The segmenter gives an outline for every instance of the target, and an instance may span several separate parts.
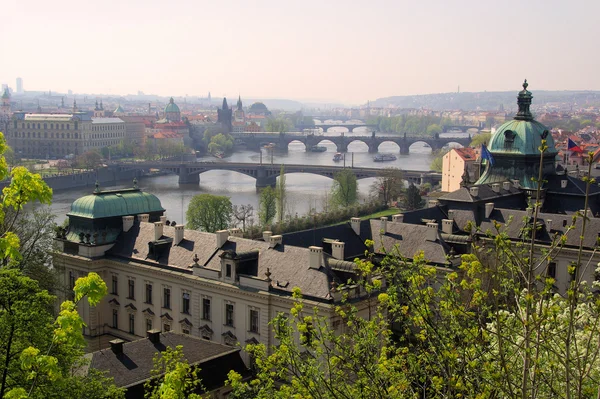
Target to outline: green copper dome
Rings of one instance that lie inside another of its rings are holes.
[[[124,109],[120,106],[120,103],[117,108],[116,108],[114,112],[115,114],[118,113],[125,113]]]
[[[155,196],[151,194],[143,192],[137,189],[123,189],[125,190],[99,191],[75,200],[71,206],[71,211],[66,215],[70,217],[74,216],[91,219],[95,219],[133,215],[164,211],[159,199]]]
[[[171,96],[169,103],[165,108],[164,111],[165,114],[170,113],[180,113],[180,110],[178,106],[174,103],[174,100]]]
[[[10,97],[10,95],[7,87],[4,91],[4,92],[1,98],[4,99],[9,99]]]

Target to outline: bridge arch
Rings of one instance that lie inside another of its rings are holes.
[[[337,152],[337,146],[335,142],[329,139],[325,138],[322,139],[315,144],[319,146],[326,146],[328,151],[333,150],[333,148],[335,148]]]
[[[445,149],[460,148],[464,148],[463,144],[454,141],[450,141],[446,143],[445,143],[443,147],[441,147]]]
[[[286,147],[288,151],[291,150],[297,152],[304,151],[308,150],[307,149],[306,143],[303,142],[299,140],[293,140],[289,142],[288,142]]]
[[[419,153],[430,153],[434,150],[433,149],[429,143],[425,140],[418,140],[413,142],[409,145],[408,152]]]
[[[322,132],[327,133],[329,129],[335,128],[338,129],[336,132],[341,133],[339,130],[339,128],[343,128],[346,130],[342,133],[348,133],[352,132],[352,129],[348,127],[341,124],[337,125],[338,124],[326,124],[328,125],[323,125],[321,126],[317,125],[317,127],[319,127],[324,131]]]
[[[390,140],[386,140],[379,143],[377,147],[377,151],[379,152],[396,153],[400,153],[402,148],[399,144],[395,142]]]
[[[351,139],[350,137],[347,139],[352,140],[347,142],[347,150],[350,152],[369,152],[369,144],[364,141],[360,139]]]

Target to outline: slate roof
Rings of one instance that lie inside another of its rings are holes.
[[[123,355],[118,356],[109,348],[94,352],[85,356],[92,358],[89,367],[107,372],[107,377],[114,378],[115,385],[119,387],[128,387],[137,385],[150,378],[153,365],[153,357],[156,352],[163,352],[168,347],[174,348],[179,345],[183,345],[183,353],[186,360],[192,365],[199,365],[201,369],[199,373],[199,377],[208,390],[222,385],[226,381],[229,370],[235,370],[243,375],[247,374],[247,370],[239,354],[240,349],[212,342],[186,334],[180,334],[172,332],[160,333],[160,342],[155,344],[146,338],[123,344]]]
[[[260,279],[266,279],[265,272],[269,269],[274,286],[281,290],[291,293],[294,287],[299,287],[304,295],[329,300],[329,279],[327,270],[323,267],[319,270],[309,268],[309,249],[287,245],[284,238],[282,244],[272,248],[265,242],[230,236],[222,248],[217,248],[215,234],[185,229],[184,240],[177,246],[167,246],[157,259],[150,255],[148,242],[154,241],[154,225],[150,223],[140,222],[136,220],[133,227],[127,232],[122,232],[107,255],[120,258],[179,269],[185,272],[192,273],[193,256],[198,255],[200,265],[209,269],[221,270],[220,255],[229,250],[239,253],[258,251],[258,265],[256,277]],[[162,238],[173,238],[175,234],[174,227],[164,225]]]
[[[473,197],[470,193],[469,187],[473,187],[474,186],[462,187],[458,190],[449,193],[439,198],[440,201],[467,202],[471,203],[483,201],[488,201],[502,197],[517,195],[522,195],[522,191],[511,184],[509,190],[504,190],[502,183],[500,183],[500,190],[497,194],[489,184],[476,185],[479,188],[477,197]]]
[[[373,234],[374,250],[377,253],[392,252],[396,244],[398,248],[399,254],[404,257],[411,258],[419,251],[423,251],[427,261],[439,264],[448,264],[446,256],[449,248],[440,238],[435,242],[427,240],[428,226],[387,221],[386,225],[386,233],[382,235],[378,233]],[[375,232],[380,232],[380,220],[371,220],[371,230]]]
[[[570,176],[565,174],[566,175],[553,175],[545,177],[547,181],[546,186],[548,193],[554,193],[562,195],[572,195],[585,196],[586,190],[586,182],[578,178]],[[591,183],[589,195],[600,195],[600,187]],[[561,188],[561,181],[568,180],[566,188]]]

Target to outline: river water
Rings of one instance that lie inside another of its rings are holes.
[[[234,205],[251,204],[255,210],[254,214],[256,220],[259,198],[253,178],[235,172],[214,170],[200,174],[200,185],[178,185],[178,175],[168,175],[141,179],[139,183],[140,188],[157,196],[165,209],[168,219],[185,223],[185,211],[192,197],[197,194],[206,193],[229,196]],[[294,173],[285,175],[288,195],[286,213],[303,216],[312,208],[320,212],[325,209],[333,180],[319,175]],[[379,149],[379,153],[391,153],[396,155],[397,160],[389,162],[373,162],[373,154],[369,154],[366,144],[354,141],[349,146],[345,164],[349,167],[353,163],[355,167],[395,167],[407,170],[428,170],[432,158],[431,149],[420,143],[413,144],[408,155],[400,155],[398,146],[393,143],[382,143]],[[338,165],[343,167],[343,162],[334,163],[332,159],[337,147],[331,142],[321,142],[328,150],[320,153],[306,152],[303,144],[299,142],[291,142],[287,153],[280,153],[265,149],[262,150],[262,163],[287,164]],[[93,187],[88,187],[55,192],[51,208],[56,216],[57,223],[63,222],[73,200],[93,192]],[[234,162],[260,162],[261,154],[253,151],[237,151],[227,158],[219,160],[210,156],[197,159],[201,161]],[[371,186],[375,178],[358,180],[360,200],[364,202],[369,196]],[[110,189],[132,187],[129,183],[123,182]],[[355,133],[344,133],[348,136],[366,134],[360,131]],[[331,131],[323,135],[339,135],[339,132]]]

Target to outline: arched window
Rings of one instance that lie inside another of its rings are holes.
[[[504,132],[505,138],[504,146],[506,150],[512,150],[513,148],[514,142],[516,135],[513,131],[509,130],[508,130]]]

